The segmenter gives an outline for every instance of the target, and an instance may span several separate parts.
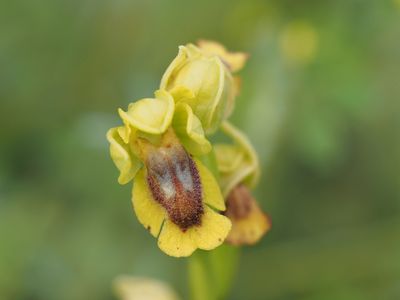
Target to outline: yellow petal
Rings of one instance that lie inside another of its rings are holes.
[[[110,144],[110,154],[117,168],[119,169],[120,173],[118,180],[119,184],[125,184],[134,178],[137,172],[142,165],[138,158],[130,152],[128,145],[124,143],[120,136],[118,132],[121,127],[117,127],[115,128],[111,128],[107,133],[107,138]]]
[[[193,238],[198,248],[205,250],[211,250],[217,247],[222,244],[230,231],[231,227],[231,223],[229,219],[222,215],[217,213],[210,208],[206,206],[204,208],[204,214],[202,218],[200,226],[195,226],[189,229],[192,233]]]
[[[128,123],[124,122],[125,123],[124,126],[118,127],[118,133],[121,138],[124,142],[124,143],[128,144],[129,142],[132,131],[132,129]]]
[[[239,52],[228,52],[225,47],[218,43],[213,41],[204,40],[200,40],[198,43],[200,50],[207,55],[216,55],[220,57],[226,64],[232,72],[236,72],[243,68],[249,56],[245,53]]]
[[[196,250],[197,246],[194,239],[192,237],[192,231],[188,230],[184,232],[176,225],[171,221],[168,218],[164,223],[162,230],[158,239],[158,245],[161,250],[167,254],[171,256],[178,257],[185,257],[189,256]]]
[[[119,109],[120,116],[123,120],[132,126],[146,133],[155,134],[160,134],[166,131],[170,124],[171,123],[174,111],[174,101],[171,95],[167,92],[163,90],[158,90],[155,94],[156,98],[145,98],[129,105],[128,112],[124,112],[123,110]]]
[[[179,69],[185,64],[188,57],[188,50],[183,46],[179,46],[179,49],[178,54],[168,67],[164,74],[163,74],[160,85],[160,89],[167,90],[170,88],[169,86],[172,76],[173,78],[172,73],[177,69]]]
[[[144,227],[148,229],[151,234],[155,237],[157,237],[160,231],[161,227],[166,215],[166,213],[163,207],[153,199],[151,192],[149,189],[145,174],[147,173],[143,167],[138,173],[135,178],[132,194],[132,201],[133,207],[139,221]]]
[[[223,211],[225,210],[225,202],[223,197],[219,186],[216,180],[212,174],[198,159],[194,158],[200,177],[201,182],[203,191],[203,202],[218,210]]]
[[[194,115],[192,110],[188,104],[182,103],[177,104],[173,120],[173,127],[181,142],[184,146],[187,151],[192,154],[197,156],[200,155],[204,155],[210,152],[212,148],[210,142],[206,139],[200,120]]]
[[[171,90],[170,93],[173,97],[175,102],[177,103],[180,102],[186,102],[190,101],[195,98],[195,96],[194,92],[190,89],[182,85],[176,85],[178,86],[174,86]]]
[[[218,80],[218,87],[213,89],[217,91],[213,102],[208,108],[207,117],[204,118],[205,125],[202,125],[207,128],[207,133],[210,134],[215,132],[221,124],[222,120],[223,120],[229,116],[233,110],[235,95],[235,90],[233,86],[233,80],[232,76],[230,72],[226,72],[222,61],[218,58],[214,56],[213,60],[215,64],[218,68],[216,72]],[[206,86],[205,91],[208,89],[212,91],[212,86],[211,88]]]

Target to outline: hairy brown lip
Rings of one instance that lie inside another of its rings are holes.
[[[175,144],[153,150],[148,156],[146,161],[147,173],[147,180],[152,194],[155,200],[165,208],[171,221],[177,225],[183,232],[193,226],[197,226],[201,224],[201,217],[204,212],[202,201],[202,188],[199,173],[195,163],[192,158],[181,145]]]

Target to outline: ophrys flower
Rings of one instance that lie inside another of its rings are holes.
[[[116,165],[120,171],[119,181],[122,185],[134,179],[132,198],[134,210],[139,220],[158,241],[159,248],[171,256],[188,256],[197,248],[210,250],[220,245],[224,240],[229,232],[231,225],[229,219],[217,212],[225,210],[225,204],[219,186],[211,173],[201,162],[197,156],[208,153],[211,149],[211,145],[205,137],[201,123],[188,104],[175,102],[171,95],[163,89],[155,93],[156,97],[143,99],[129,105],[127,112],[119,110],[124,126],[110,129],[107,135],[110,145],[110,153]]]

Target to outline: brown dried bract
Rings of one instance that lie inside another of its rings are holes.
[[[200,225],[203,212],[202,195],[202,188],[199,173],[195,164],[190,155],[186,152],[182,146],[176,144],[172,144],[154,150],[149,153],[146,163],[147,171],[147,180],[154,199],[162,205],[166,210],[171,221],[180,227],[184,231],[193,226]]]

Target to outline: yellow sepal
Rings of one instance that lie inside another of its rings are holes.
[[[145,98],[130,104],[127,112],[126,112],[119,108],[119,114],[123,121],[129,124],[133,127],[143,132],[151,134],[161,134],[167,130],[172,120],[174,112],[174,101],[171,95],[167,92],[163,90],[159,90],[155,92],[156,98]]]
[[[125,144],[119,134],[119,129],[124,127],[115,127],[108,130],[107,135],[107,139],[110,144],[110,154],[113,161],[116,166],[120,172],[118,180],[119,184],[125,184],[132,180],[135,176],[137,172],[141,167],[142,165],[139,159],[135,155],[131,153],[128,144]]]

